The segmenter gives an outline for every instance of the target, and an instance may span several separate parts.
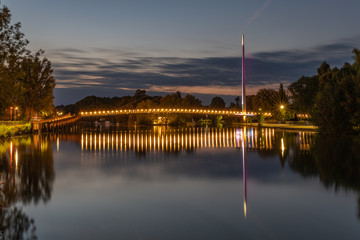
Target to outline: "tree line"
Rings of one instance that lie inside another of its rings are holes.
[[[305,112],[310,114],[313,122],[319,129],[320,133],[327,135],[340,135],[346,133],[353,133],[359,131],[360,123],[360,51],[354,48],[353,53],[354,64],[346,63],[340,68],[331,68],[328,63],[323,62],[317,70],[317,74],[310,77],[303,76],[297,81],[291,84],[288,89],[292,100],[292,104],[295,110],[299,112]]]
[[[0,98],[0,118],[10,114],[16,109],[17,113],[21,113],[23,119],[30,119],[33,115],[48,116],[54,112],[54,106],[53,101],[54,99],[53,90],[55,86],[55,80],[51,63],[44,55],[43,49],[33,53],[27,48],[29,42],[21,31],[21,23],[11,24],[11,12],[5,5],[0,8]]]
[[[186,94],[183,98],[181,92],[178,91],[174,93],[163,96],[150,96],[146,94],[146,90],[137,89],[133,96],[113,97],[106,97],[88,96],[79,101],[74,104],[66,105],[67,106],[61,105],[56,107],[57,111],[63,113],[68,113],[77,114],[82,111],[112,110],[117,109],[141,109],[164,108],[170,108],[201,109],[205,108],[216,109],[225,109],[225,102],[222,98],[217,96],[213,98],[209,106],[204,106],[201,100],[190,94]],[[135,116],[129,116],[122,119],[122,122],[144,124],[152,124],[158,116],[154,114],[138,114]],[[194,115],[181,116],[177,114],[171,114],[167,116],[167,123],[180,125],[195,119],[197,121],[201,119]]]

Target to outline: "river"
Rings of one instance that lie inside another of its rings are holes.
[[[185,128],[153,127],[149,128],[127,128],[97,132],[88,131],[80,134],[46,134],[15,138],[0,144],[1,196],[1,239],[214,239],[360,239],[360,137],[324,138],[313,132],[293,131],[265,128]]]

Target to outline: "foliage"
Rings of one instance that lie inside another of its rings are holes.
[[[55,86],[55,80],[53,76],[53,71],[51,66],[51,62],[46,58],[41,59],[41,55],[45,52],[39,51],[34,55],[29,55],[23,58],[22,65],[22,70],[24,74],[20,80],[22,83],[24,89],[23,94],[24,98],[21,104],[22,108],[28,116],[29,119],[32,115],[33,111],[38,112],[44,112],[46,116],[53,112],[53,98],[54,100],[53,90]]]
[[[355,62],[351,65],[347,63],[340,69],[336,68],[332,69],[325,63],[318,69],[319,85],[320,85],[319,90],[316,96],[314,107],[311,113],[314,124],[317,125],[321,134],[330,135],[339,135],[354,131],[354,127],[360,125],[360,67],[360,54],[359,50],[355,49],[353,50]]]
[[[201,100],[200,100],[194,96],[189,94],[187,94],[182,100],[182,107],[185,108],[198,108],[202,107],[202,103]]]
[[[142,125],[149,125],[153,123],[155,119],[155,118],[154,114],[137,114],[136,117],[136,123]],[[139,103],[136,108],[139,109],[149,109],[157,107],[157,104],[151,100],[149,99],[148,99]]]
[[[5,138],[10,137],[15,135],[19,135],[25,133],[29,133],[31,130],[31,124],[29,123],[24,123],[26,124],[10,125],[0,125],[0,138]]]
[[[210,106],[210,108],[215,109],[224,109],[225,107],[225,102],[221,97],[215,96],[212,100]]]
[[[177,92],[170,95],[167,95],[162,98],[161,98],[160,102],[160,106],[164,108],[177,108],[181,107],[182,103],[181,94],[178,90]]]
[[[246,96],[246,102],[247,104],[246,108],[248,112],[271,112],[274,118],[279,121],[284,122],[289,119],[293,112],[290,107],[288,94],[281,83],[278,90],[270,89],[261,89],[255,94],[257,95],[252,95]],[[240,101],[240,97],[235,98],[236,103],[233,103],[230,105],[232,109],[241,109]],[[264,115],[260,115],[262,119],[256,119],[259,120],[264,121]],[[284,105],[283,109],[279,108]]]
[[[265,119],[264,111],[261,109],[259,109],[259,111],[257,115],[256,116],[258,124],[258,126],[262,127],[260,126],[262,126]]]
[[[21,63],[21,58],[29,52],[26,48],[28,41],[24,38],[24,34],[20,31],[21,25],[20,23],[11,24],[11,17],[10,10],[5,6],[0,9],[0,86],[1,84],[0,93],[0,114],[4,114],[5,109],[9,106],[16,104],[17,100],[21,93],[22,87],[18,80],[21,75],[21,71],[19,71]]]
[[[145,90],[137,90],[133,96],[115,97],[112,98],[104,97],[89,96],[73,104],[65,106],[57,106],[57,111],[62,112],[65,114],[69,112],[77,114],[81,111],[96,111],[100,109],[108,110],[121,109],[141,109],[164,108],[184,108],[191,109],[204,107],[199,99],[192,95],[187,94],[183,99],[180,92],[176,92],[172,94],[163,97],[157,96],[147,96]],[[147,125],[152,124],[160,117],[164,120],[160,122],[165,122],[170,124],[185,125],[195,117],[191,114],[187,115],[169,114],[137,114],[135,115],[131,115],[126,119],[122,119],[123,123]]]
[[[306,114],[311,112],[314,105],[315,100],[319,87],[319,81],[318,76],[308,77],[302,76],[302,77],[288,87],[293,103],[294,110],[295,110],[300,113]]]
[[[24,38],[24,34],[20,31],[21,27],[20,23],[11,24],[11,17],[10,10],[4,6],[0,10],[0,95],[0,116],[5,114],[5,110],[11,107],[20,106],[22,112],[29,109],[35,110],[38,114],[46,115],[50,113],[53,108],[53,89],[55,85],[55,80],[52,74],[51,62],[45,58],[41,58],[43,51],[39,51],[33,55],[26,47],[29,41]]]

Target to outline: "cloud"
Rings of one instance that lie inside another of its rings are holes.
[[[101,79],[105,78],[101,76],[88,75],[84,74],[80,74],[78,77],[81,79],[91,79],[89,80],[97,79]]]
[[[241,57],[218,57],[196,58],[162,57],[146,57],[133,53],[126,55],[118,56],[113,52],[127,52],[119,50],[109,51],[92,50],[60,49],[51,51],[49,58],[53,63],[55,76],[57,80],[57,89],[66,89],[75,88],[80,91],[85,88],[87,94],[92,91],[95,96],[101,88],[106,92],[117,93],[113,90],[129,91],[132,95],[134,90],[143,89],[156,94],[179,91],[186,93],[208,95],[221,95],[238,96],[241,92]],[[352,61],[352,48],[359,47],[360,37],[351,39],[345,39],[335,43],[318,46],[307,50],[292,50],[260,52],[247,55],[246,62],[246,73],[248,94],[254,93],[261,88],[277,88],[281,82],[286,86],[303,75],[314,75],[321,62],[326,61],[332,66],[340,66],[346,61]],[[57,94],[55,100],[57,104],[62,104],[57,99],[66,99]],[[65,91],[56,91],[62,94]]]

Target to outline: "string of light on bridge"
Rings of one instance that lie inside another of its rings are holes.
[[[141,114],[145,113],[156,114],[167,113],[188,114],[196,114],[217,115],[240,116],[254,116],[259,114],[261,113],[253,112],[246,112],[227,110],[221,110],[199,109],[190,109],[166,108],[163,108],[159,109],[130,109],[108,110],[88,111],[84,111],[80,112],[81,116],[95,116],[110,115],[133,114]],[[264,113],[265,116],[270,116],[273,114],[269,113]]]

